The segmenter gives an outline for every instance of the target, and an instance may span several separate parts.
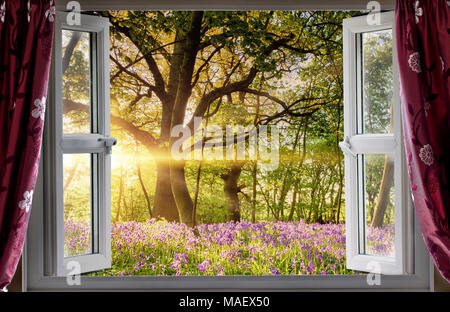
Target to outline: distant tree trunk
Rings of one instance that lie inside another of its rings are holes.
[[[140,184],[146,200],[150,218],[153,218],[150,199],[147,191],[143,181],[141,172],[141,168],[140,164],[137,164],[137,173]]]
[[[339,100],[339,102],[337,106],[338,110],[338,114],[336,130],[336,145],[335,145],[337,156],[338,166],[339,176],[338,197],[336,217],[336,223],[339,223],[340,219],[340,214],[342,205],[343,185],[343,181],[344,177],[342,168],[341,157],[341,151],[339,147],[340,138],[339,136],[340,132],[341,120],[341,100]],[[340,85],[342,91],[342,82]]]
[[[221,177],[224,181],[224,191],[226,196],[228,200],[228,203],[226,207],[228,211],[228,217],[229,221],[233,221],[240,222],[240,207],[238,194],[240,191],[238,184],[238,180],[240,176],[242,170],[243,162],[234,162],[230,170],[226,173],[221,175]]]
[[[329,182],[325,184],[328,186],[323,186],[321,192],[319,208],[319,222],[322,224],[327,222],[326,205],[326,196],[329,191],[331,186],[331,182],[330,182],[332,177],[330,175],[329,180]]]
[[[131,218],[130,219],[131,221],[135,221],[135,205],[134,196],[133,187],[129,195],[130,204],[129,205]]]
[[[129,211],[128,207],[129,208],[126,200],[126,196],[122,196],[122,198],[125,210],[125,217],[126,221],[130,221],[129,216]]]
[[[200,183],[201,174],[203,161],[204,151],[205,139],[205,135],[204,133],[202,137],[201,154],[201,160],[200,160],[197,172],[196,185],[194,201],[192,216],[192,220],[194,228],[197,224],[197,215],[198,199]],[[210,107],[210,105],[209,104],[207,111],[207,115],[205,125],[205,129],[208,127]]]
[[[292,176],[292,170],[286,172],[283,178],[283,180],[279,198],[278,205],[280,212],[280,216],[281,220],[284,220],[284,211],[285,201],[288,194],[290,190],[292,185],[292,181],[290,181],[290,180]],[[299,140],[302,127],[300,126],[299,126],[296,132],[296,133],[292,150],[296,150]],[[294,163],[290,160],[287,167],[291,167]],[[300,167],[302,166],[303,160],[301,161]]]
[[[338,173],[339,179],[338,183],[337,202],[336,221],[336,223],[339,223],[340,219],[340,214],[342,205],[343,185],[343,173],[341,161],[341,156],[340,152],[339,147],[337,147],[338,167]],[[337,139],[339,139],[338,136]]]
[[[295,207],[295,212],[297,216],[297,220],[305,219],[305,215],[304,210],[302,207],[302,205],[295,205],[298,207]],[[301,196],[302,193],[301,190],[302,189],[301,186],[297,189],[297,203],[300,203],[299,196]]]
[[[308,216],[307,222],[316,222],[317,220],[317,214],[316,199],[317,192],[319,187],[319,183],[320,173],[321,172],[317,171],[313,179],[311,190],[311,205]]]
[[[371,225],[373,227],[383,227],[383,221],[386,210],[390,200],[390,192],[392,185],[394,173],[394,163],[392,159],[386,154],[385,160],[383,174],[378,196]]]
[[[293,197],[290,210],[288,217],[288,221],[292,221],[294,213],[297,200],[297,195],[298,189],[297,191],[297,186],[295,186],[294,189]]]
[[[278,222],[280,219],[279,220],[280,211],[276,203],[277,203],[277,200],[278,188],[275,188],[274,192],[273,193],[273,203],[275,203],[274,208],[273,210],[272,208],[274,215],[274,216]]]
[[[258,164],[257,161],[254,161],[252,169],[252,177],[253,181],[252,190],[252,205],[251,218],[251,222],[254,223],[256,222],[256,210],[257,188],[257,168]],[[253,123],[256,128],[257,124],[259,117],[261,103],[261,99],[259,93],[256,97],[256,106],[254,119]],[[242,92],[240,93],[239,94],[239,99],[241,103],[244,103],[246,93]],[[260,81],[260,92],[262,89],[262,85],[265,80],[263,74]]]
[[[251,222],[254,223],[256,222],[256,203],[257,179],[257,163],[256,160],[253,164],[252,173],[253,184],[252,195],[252,205],[251,218]]]
[[[343,181],[342,170],[343,169],[339,168],[339,182],[337,200],[338,198],[336,217],[336,223],[339,223],[340,219],[340,215],[342,204],[343,185]],[[340,165],[339,167],[341,167]]]
[[[196,186],[194,200],[193,210],[192,214],[192,218],[193,226],[196,226],[197,224],[197,220],[196,216],[197,212],[198,200],[199,191],[201,174],[202,165],[202,161],[200,161],[199,166],[197,172]]]
[[[121,162],[120,177],[119,188],[118,203],[118,207],[116,215],[115,222],[118,222],[120,217],[121,209],[121,204],[123,193],[123,175],[122,177],[123,171],[123,166]]]
[[[79,165],[79,161],[76,161],[76,162],[73,167],[72,167],[68,173],[69,176],[67,178],[64,184],[63,191],[63,193],[65,193],[70,184],[74,177],[76,172]]]

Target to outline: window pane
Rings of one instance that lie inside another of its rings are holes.
[[[375,31],[362,34],[362,92],[362,108],[360,113],[361,119],[359,123],[359,133],[391,133],[391,110],[393,98],[393,83],[392,60],[392,30]]]
[[[63,76],[62,87],[63,109],[63,132],[68,134],[73,133],[87,133],[96,132],[95,114],[93,112],[96,97],[95,94],[95,72],[93,72],[95,57],[93,57],[95,50],[92,46],[92,39],[93,35],[91,33],[68,30],[62,30],[62,70]]]
[[[92,253],[92,219],[92,195],[91,162],[91,154],[65,154],[63,157],[63,163],[64,183],[63,187],[64,193],[64,252],[65,257],[75,256]]]
[[[363,206],[361,210],[363,223],[361,227],[363,231],[362,240],[362,247],[361,253],[373,255],[394,256],[394,206],[395,202],[394,187],[394,161],[392,155],[363,155],[359,157],[363,164],[362,169],[363,181],[362,185],[364,189],[364,193]]]

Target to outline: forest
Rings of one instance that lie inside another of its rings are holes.
[[[343,66],[342,19],[363,14],[359,12],[317,11],[109,11],[89,13],[108,18],[110,22],[110,67],[111,135],[119,139],[112,155],[111,212],[113,227],[113,267],[97,275],[292,274],[354,274],[345,268],[345,230],[344,157],[337,144],[343,140]],[[93,108],[92,33],[63,30],[63,134],[95,133],[95,112]],[[392,33],[387,31],[369,34],[363,39],[364,115],[363,127],[367,133],[389,132],[392,91]],[[66,256],[89,253],[91,241],[91,154],[66,154],[64,158],[64,201]],[[365,205],[370,244],[375,254],[390,253],[393,240],[393,166],[389,155],[373,155],[365,158]],[[273,152],[276,140],[276,166],[264,166],[273,159],[251,150],[252,133],[259,133],[257,145]],[[183,133],[190,133],[182,146],[192,148],[185,159],[173,158],[173,150]],[[227,134],[226,128],[245,129],[241,134]],[[182,131],[173,131],[180,124]],[[240,155],[238,145],[245,149]]]

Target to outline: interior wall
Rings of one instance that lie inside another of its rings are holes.
[[[450,283],[445,280],[441,275],[439,271],[435,268],[434,269],[434,290],[437,292],[450,292]]]
[[[19,263],[15,274],[11,283],[8,287],[8,292],[21,292],[22,290],[22,258],[21,258]]]

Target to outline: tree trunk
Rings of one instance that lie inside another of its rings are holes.
[[[171,186],[177,209],[178,209],[179,217],[181,222],[190,227],[194,226],[192,217],[193,211],[193,203],[186,183],[184,167],[184,161],[176,161],[172,160],[170,167],[170,178]]]
[[[379,193],[374,211],[373,219],[371,225],[373,227],[383,227],[383,221],[387,206],[390,200],[390,191],[392,186],[394,171],[394,163],[392,159],[386,154],[385,160],[383,174],[381,183]]]
[[[202,162],[203,161],[200,161],[199,166],[197,172],[196,186],[195,193],[193,210],[192,215],[192,220],[193,226],[196,226],[197,224],[197,216],[196,218],[198,203],[198,199],[200,183],[201,176]]]
[[[150,218],[153,218],[150,199],[147,191],[143,180],[142,177],[140,164],[137,164],[137,173],[140,184],[146,200]]]
[[[81,32],[72,32],[72,35],[69,42],[65,48],[65,52],[62,61],[62,73],[64,74],[66,71],[70,63],[74,50],[78,43],[81,38]]]
[[[79,161],[76,161],[76,162],[72,168],[70,170],[68,174],[70,174],[69,175],[64,184],[63,191],[64,194],[71,183],[74,177],[76,172],[79,165]]]
[[[336,129],[336,143],[335,147],[337,155],[338,162],[339,180],[338,197],[336,217],[336,223],[338,224],[340,220],[340,215],[342,204],[343,187],[344,181],[343,183],[344,177],[343,170],[341,160],[341,153],[342,153],[339,146],[340,139],[340,135],[341,117],[341,100],[339,100],[339,102],[337,106],[338,110],[337,122]],[[341,89],[342,91],[342,83],[340,83]],[[337,81],[341,82],[339,79]]]
[[[339,138],[337,135],[337,153],[338,163],[339,181],[337,199],[336,224],[337,223],[338,224],[340,220],[340,214],[342,205],[343,185],[343,179],[344,179],[342,167],[341,158],[341,152],[339,149],[338,144]]]
[[[343,186],[343,179],[342,170],[343,169],[339,168],[339,185],[337,198],[338,198],[336,217],[336,223],[338,224],[340,221],[340,216],[342,204]],[[340,163],[340,160],[339,161]]]
[[[238,194],[240,189],[237,183],[241,173],[242,169],[243,163],[239,163],[235,162],[232,166],[230,171],[225,174],[222,174],[221,177],[224,181],[224,192],[228,200],[228,203],[226,207],[228,211],[228,220],[238,222],[240,221],[240,206]]]
[[[180,217],[174,197],[171,186],[170,177],[170,169],[168,164],[163,160],[157,162],[157,177],[155,193],[154,204],[153,216],[157,218],[163,218],[170,222],[180,222]]]
[[[290,212],[288,217],[288,221],[292,221],[295,209],[295,208],[297,201],[297,191],[298,193],[297,187],[294,187],[293,199],[292,200]]]
[[[115,222],[118,222],[120,217],[121,208],[121,204],[123,191],[123,175],[122,177],[123,171],[123,167],[122,163],[121,163],[119,188],[118,203],[118,207],[116,215]]]
[[[203,15],[203,11],[195,11],[190,14],[192,16],[189,29],[187,33],[184,46],[183,61],[179,74],[178,87],[174,103],[171,121],[171,129],[176,126],[184,124],[187,104],[192,92],[192,77],[195,65],[196,57],[200,40]],[[186,184],[184,168],[184,161],[177,161],[170,158],[170,178],[172,191],[178,210],[181,222],[191,227],[193,226],[192,211],[193,213],[193,202]],[[170,149],[173,143],[179,139],[178,137],[170,137],[169,143]]]
[[[125,219],[127,222],[130,221],[129,216],[130,215],[129,212],[128,205],[126,200],[126,196],[122,196],[122,198],[125,210]]]
[[[257,176],[257,162],[255,161],[253,165],[252,175],[253,181],[253,188],[252,197],[253,195],[252,202],[251,221],[253,223],[257,222],[256,221],[256,202],[257,180],[256,182]]]
[[[132,188],[129,196],[130,198],[129,209],[130,207],[130,214],[131,216],[130,220],[133,221],[136,219],[135,216],[135,206],[134,195],[133,188]],[[124,199],[125,201],[125,198]]]
[[[254,223],[256,222],[256,215],[257,185],[257,170],[258,162],[254,161],[252,169],[252,177],[253,181],[252,190],[252,205],[251,218],[251,222]],[[260,95],[257,95],[256,100],[257,100],[256,104],[255,115],[253,123],[256,128],[258,122],[260,109],[261,101]],[[240,103],[244,103],[245,95],[244,91],[239,94]],[[264,80],[264,75],[262,75],[260,83],[260,92],[262,88],[262,84]]]

